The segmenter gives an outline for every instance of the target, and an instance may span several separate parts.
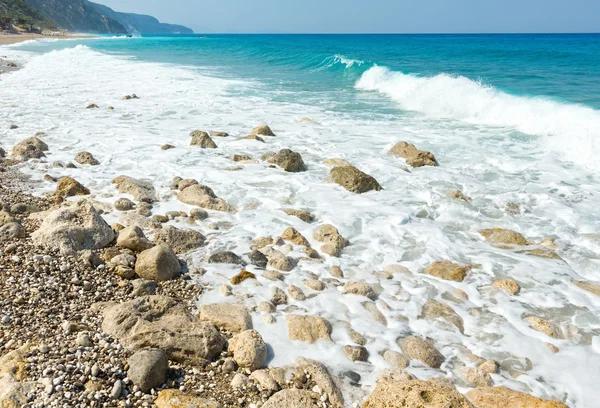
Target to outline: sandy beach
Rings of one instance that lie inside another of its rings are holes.
[[[0,35],[0,45],[8,45],[22,42],[30,40],[41,39],[46,39],[50,38],[55,39],[67,39],[90,38],[94,38],[90,36],[80,35],[57,36],[55,37],[47,36],[36,34],[12,34],[10,35]]]

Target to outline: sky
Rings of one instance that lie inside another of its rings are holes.
[[[301,1],[279,0],[94,0],[118,11],[150,14],[165,22],[185,25],[200,33],[503,33],[600,32],[600,0],[305,0]]]

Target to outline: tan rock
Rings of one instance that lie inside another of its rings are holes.
[[[330,271],[331,275],[339,278],[343,278],[344,276],[342,269],[338,266],[334,266],[336,265],[329,267],[329,273]]]
[[[199,231],[191,229],[179,229],[169,225],[162,228],[155,232],[154,238],[154,242],[161,244],[166,244],[170,246],[176,254],[181,254],[192,251],[205,245],[205,237]]]
[[[434,378],[427,381],[417,380],[384,382],[384,381],[378,382],[375,388],[362,408],[470,408],[474,408],[470,402],[452,386],[435,380]]]
[[[258,126],[252,129],[250,133],[252,135],[274,136],[276,136],[270,128],[270,127],[266,125],[261,125],[263,126]]]
[[[380,311],[375,303],[367,301],[368,302],[363,302],[362,304],[365,309],[370,312],[373,319],[373,320],[386,326],[388,325],[387,319],[386,318],[381,311]]]
[[[179,390],[173,389],[166,389],[158,392],[158,397],[154,402],[157,408],[222,408],[222,405],[214,401],[189,394],[187,394]]]
[[[62,177],[58,182],[56,187],[55,196],[63,198],[75,196],[80,195],[89,195],[91,191],[76,180],[70,177]]]
[[[204,149],[210,149],[217,148],[216,144],[208,134],[204,132],[201,132],[201,134],[194,134],[190,143],[190,146],[198,146]]]
[[[462,318],[448,305],[444,303],[434,300],[430,299],[424,304],[420,318],[431,319],[441,318],[458,328],[461,333],[465,332],[464,331],[464,322]]]
[[[296,260],[290,257],[281,257],[277,258],[271,258],[268,263],[269,266],[275,269],[286,272],[293,270],[297,263]]]
[[[240,367],[249,369],[252,371],[259,369],[265,366],[267,357],[267,347],[259,333],[255,330],[246,330],[233,337],[229,342],[229,351],[233,353],[233,357],[235,361]]]
[[[503,279],[501,280],[493,281],[492,286],[504,291],[512,295],[517,295],[520,291],[521,289],[517,282],[511,279]]]
[[[567,405],[557,401],[546,400],[539,398],[504,387],[482,387],[471,391],[466,394],[469,400],[478,408],[568,408]]]
[[[235,276],[231,278],[230,282],[234,285],[238,285],[248,279],[256,279],[256,275],[255,274],[245,270],[242,270],[240,273]]]
[[[198,318],[203,321],[209,322],[220,328],[223,328],[228,331],[236,333],[251,329],[253,328],[252,319],[246,307],[242,304],[226,303],[212,303],[214,304],[201,305],[198,311]]]
[[[95,159],[91,153],[87,152],[79,152],[74,159],[76,163],[83,164],[87,164],[93,166],[99,165],[100,163]]]
[[[283,240],[292,242],[295,245],[310,247],[310,244],[307,239],[294,228],[288,226],[281,236]]]
[[[5,408],[20,408],[24,406],[28,403],[27,395],[35,389],[36,384],[31,382],[22,382],[25,372],[26,361],[25,358],[30,349],[30,345],[28,344],[16,350],[11,351],[0,357],[0,407]]]
[[[526,323],[528,323],[532,329],[538,331],[547,335],[553,338],[560,339],[565,338],[559,328],[552,323],[536,316],[530,316],[523,319]]]
[[[358,361],[360,362],[364,362],[368,361],[369,355],[367,349],[363,346],[354,346],[348,345],[344,347],[343,351],[345,355],[349,360],[354,362]]]
[[[342,293],[345,294],[350,294],[367,297],[372,300],[376,299],[377,295],[374,290],[373,287],[365,282],[348,282],[344,285]]]
[[[296,360],[297,365],[296,370],[299,372],[307,372],[312,380],[320,387],[327,396],[329,403],[332,408],[342,408],[345,406],[343,396],[338,386],[325,366],[321,363],[317,361],[301,357]]]
[[[127,227],[120,231],[117,240],[117,244],[118,246],[140,252],[154,247],[155,244],[148,240],[145,236],[141,228],[135,226]]]
[[[248,161],[252,160],[252,156],[245,154],[232,154],[229,159],[232,161],[237,162]]]
[[[428,341],[422,339],[422,338],[414,336],[410,336],[403,339],[399,339],[397,341],[403,352],[410,360],[417,360],[426,365],[433,368],[439,368],[445,359],[438,350]]]
[[[361,194],[372,190],[379,191],[383,189],[376,179],[352,166],[338,166],[331,169],[329,176],[332,181],[349,191],[354,193]]]
[[[478,367],[485,372],[490,374],[494,374],[498,372],[499,370],[499,365],[496,361],[492,360],[487,360],[483,362],[478,366]]]
[[[284,389],[276,393],[269,398],[261,408],[318,408],[317,401],[312,399],[313,394],[309,391],[296,389]]]
[[[436,261],[426,268],[425,273],[442,279],[455,281],[460,282],[464,280],[471,268],[470,266],[467,266],[455,264],[450,261]]]
[[[315,217],[309,211],[293,209],[283,209],[282,211],[291,216],[294,216],[300,219],[305,222],[310,223],[314,221],[315,221]]]
[[[331,324],[326,319],[315,316],[307,316],[291,314],[286,316],[288,327],[288,336],[290,340],[296,340],[313,343],[321,339],[331,341],[331,337],[330,336],[332,331]]]
[[[255,140],[260,142],[265,143],[265,140],[261,137],[257,135],[252,134],[241,138],[235,139],[238,140]]]
[[[151,203],[157,201],[156,191],[151,181],[137,179],[126,176],[119,176],[112,180],[112,183],[115,184],[118,191],[124,194],[129,194],[133,196],[136,201]]]
[[[573,280],[572,282],[580,288],[591,293],[595,295],[600,296],[600,284],[595,282],[587,281],[581,281]]]
[[[386,350],[383,355],[384,360],[391,364],[394,367],[398,368],[403,369],[409,366],[409,359],[401,353],[391,350]]]
[[[393,146],[389,153],[394,155],[399,156],[405,159],[407,164],[413,167],[433,166],[437,166],[438,163],[435,157],[431,152],[419,150],[412,144],[409,144],[405,142],[400,142]]]
[[[234,207],[221,198],[217,197],[213,191],[213,190],[206,186],[202,185],[193,185],[186,188],[178,194],[178,199],[184,203],[212,210],[235,213],[236,211]]]
[[[321,248],[323,252],[331,256],[337,257],[344,248],[349,245],[349,241],[345,238],[339,234],[338,230],[333,226],[328,224],[325,224],[320,226],[314,231],[313,236],[314,239],[321,242],[326,242]]]
[[[29,137],[16,144],[13,148],[12,154],[12,158],[16,160],[25,161],[31,159],[42,158],[46,156],[43,152],[48,150],[48,145],[37,137]]]
[[[510,230],[498,228],[494,228],[490,229],[483,229],[478,232],[489,242],[493,244],[502,246],[507,245],[525,246],[531,244],[523,235],[517,232]]]
[[[493,381],[489,373],[480,368],[470,367],[463,367],[458,370],[458,375],[466,382],[470,385],[476,387],[484,387],[493,385]]]
[[[319,280],[317,279],[310,279],[306,280],[303,280],[303,284],[307,287],[315,291],[321,291],[325,289],[325,284]]]
[[[288,285],[288,293],[291,298],[298,301],[302,301],[306,300],[306,296],[302,290],[298,287],[294,285],[290,285],[289,287]]]
[[[218,131],[211,131],[210,134],[210,136],[215,137],[227,137],[230,135],[226,132]]]
[[[287,172],[302,172],[306,171],[306,167],[300,154],[289,149],[282,149],[274,155],[269,158],[268,161],[269,163],[274,164],[280,167]]]
[[[179,276],[181,269],[178,259],[170,247],[164,244],[159,244],[140,253],[137,257],[135,267],[135,271],[138,276],[144,279],[159,281],[169,280]]]

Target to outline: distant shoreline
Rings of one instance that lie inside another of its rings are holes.
[[[90,38],[96,38],[98,37],[76,34],[72,35],[58,36],[48,36],[37,34],[10,34],[8,35],[0,35],[0,45],[9,45],[18,43],[30,40],[51,38],[49,39],[67,39]]]

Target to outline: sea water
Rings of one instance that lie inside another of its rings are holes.
[[[120,197],[109,181],[120,174],[152,180],[162,198],[152,212],[191,209],[178,201],[168,184],[174,176],[197,179],[240,210],[235,214],[211,212],[209,219],[201,222],[171,221],[178,228],[196,228],[208,237],[208,246],[185,256],[190,266],[208,269],[200,281],[207,289],[198,302],[242,301],[251,307],[268,298],[270,286],[297,285],[313,298],[293,303],[297,313],[323,316],[333,324],[332,342],[321,341],[313,345],[288,341],[284,309],[277,310],[275,324],[265,324],[258,312],[253,313],[254,325],[270,346],[269,364],[276,366],[292,363],[297,356],[317,358],[338,373],[352,369],[362,376],[360,389],[346,383],[348,401],[360,401],[371,389],[379,372],[388,365],[380,355],[386,349],[400,351],[396,339],[412,334],[431,337],[446,359],[439,371],[413,364],[407,369],[419,378],[442,377],[452,379],[462,392],[469,389],[456,372],[469,363],[466,351],[501,362],[501,372],[492,376],[495,383],[581,408],[595,407],[600,399],[600,298],[577,287],[572,280],[600,281],[600,35],[326,35],[238,36],[214,35],[39,41],[0,48],[0,52],[24,65],[20,71],[0,76],[0,146],[8,150],[19,140],[44,130],[50,150],[47,162],[28,162],[22,170],[40,181],[46,172],[54,176],[72,176],[91,189],[97,200],[109,203]],[[217,289],[240,270],[232,266],[205,264],[206,255],[222,249],[247,254],[252,238],[281,234],[286,227],[294,226],[318,249],[320,244],[311,238],[315,225],[333,223],[351,243],[338,258],[325,257],[323,263],[302,263],[277,284],[261,277],[233,288],[234,297],[222,298]],[[365,298],[342,294],[335,286],[315,293],[301,283],[313,273],[326,280],[331,265],[339,265],[346,275],[342,281],[367,281],[381,292],[376,303],[388,324],[377,323],[361,305]],[[487,244],[477,230],[496,227],[517,230],[533,242],[554,237],[561,260],[540,258]],[[355,195],[326,180],[330,168],[322,162],[329,158],[343,158],[378,180],[385,190]],[[261,163],[243,165],[243,170],[231,171],[230,154],[246,153],[255,157],[287,147],[301,153],[309,171],[289,174]],[[441,166],[407,170],[403,160],[386,153],[398,141],[406,141],[435,154]],[[422,274],[423,269],[436,259],[476,265],[463,283],[444,281]],[[448,303],[464,320],[464,335],[439,320],[420,319],[421,308],[429,298]],[[352,363],[343,356],[343,346],[353,344],[345,328],[347,324],[368,338],[369,363]],[[189,148],[189,132],[196,129],[226,131],[232,136],[215,139],[218,149]],[[522,319],[533,314],[557,324],[567,339],[554,339],[531,329]],[[72,169],[51,167],[52,161],[71,161],[78,151],[91,151],[102,165]],[[494,279],[514,278],[523,288],[517,297],[491,289]],[[238,139],[260,124],[269,124],[276,134],[265,142]],[[282,208],[309,209],[318,219],[316,224],[307,224],[282,212]],[[410,271],[388,279],[375,272],[397,263]],[[473,199],[468,202],[449,198],[448,191],[458,189]],[[41,182],[39,194],[53,190],[53,183]],[[455,288],[466,292],[468,301],[452,295]],[[120,97],[133,92],[141,99],[124,101]],[[518,213],[505,211],[510,202],[519,205]],[[561,350],[554,355],[544,343],[552,343]],[[171,143],[178,148],[162,152],[161,144]],[[119,214],[107,213],[106,221],[117,222]],[[305,116],[316,123],[298,123]],[[101,109],[84,109],[93,102]],[[12,122],[21,126],[9,132]]]

